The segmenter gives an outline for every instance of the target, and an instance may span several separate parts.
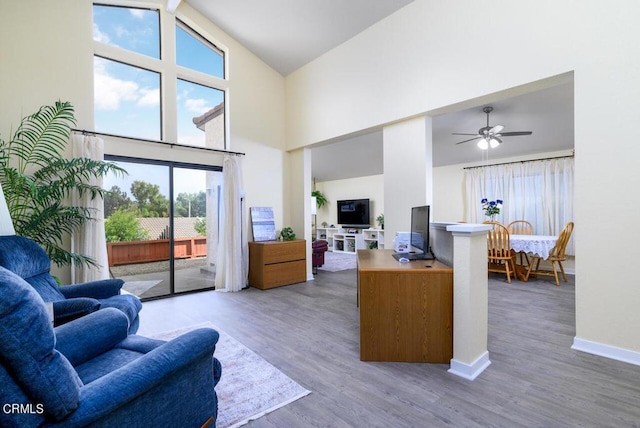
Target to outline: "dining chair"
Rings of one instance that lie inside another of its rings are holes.
[[[533,235],[533,225],[529,222],[525,220],[516,220],[509,223],[507,227],[511,235]],[[530,263],[528,256],[525,252],[520,252],[519,256],[520,258],[520,265],[524,265],[523,258],[526,259],[527,267]]]
[[[529,222],[525,220],[516,220],[509,223],[507,227],[510,233],[510,234],[529,235],[533,235],[533,225]]]
[[[505,226],[501,223],[496,221],[490,221],[486,220],[488,221],[483,221],[482,225],[483,224],[488,224],[493,226],[496,225]]]
[[[510,235],[508,229],[503,225],[497,222],[485,222],[485,224],[492,224],[494,228],[487,232],[488,234],[487,242],[488,250],[488,272],[506,273],[507,282],[511,284],[511,275],[516,273],[511,253],[510,240]]]
[[[527,281],[530,275],[539,275],[554,276],[557,287],[560,285],[558,277],[557,266],[559,267],[565,282],[567,282],[567,277],[563,267],[562,262],[566,260],[565,250],[574,228],[574,222],[568,222],[563,228],[559,235],[555,245],[551,250],[548,257],[544,259],[538,256],[533,256],[524,281]],[[550,262],[552,269],[540,269],[540,262],[544,260]],[[533,268],[535,263],[535,270]]]

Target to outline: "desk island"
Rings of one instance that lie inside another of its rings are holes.
[[[393,258],[393,250],[358,250],[358,299],[360,310],[360,360],[368,361],[449,363],[453,355],[453,269],[436,260],[417,260],[402,264]]]

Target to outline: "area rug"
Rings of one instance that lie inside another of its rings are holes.
[[[218,397],[218,418],[216,424],[216,428],[238,427],[310,394],[311,391],[305,389],[254,352],[209,322],[154,335],[156,339],[169,340],[194,329],[205,327],[213,328],[219,332],[220,337],[216,347],[215,356],[222,363],[222,377],[215,389]]]
[[[355,254],[349,254],[333,252],[328,251],[324,253],[325,261],[322,267],[317,268],[320,270],[335,272],[350,269],[354,269],[357,267],[356,256]]]

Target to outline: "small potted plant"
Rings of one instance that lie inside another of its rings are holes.
[[[378,224],[381,229],[384,229],[384,215],[383,213],[379,215],[378,215],[375,220],[377,224]]]
[[[291,227],[284,227],[281,231],[279,236],[280,240],[285,241],[292,241],[296,239],[296,236]]]

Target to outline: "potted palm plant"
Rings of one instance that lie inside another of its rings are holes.
[[[102,177],[112,171],[116,173],[127,173],[114,163],[83,158],[64,158],[65,153],[73,127],[76,123],[73,106],[68,102],[57,101],[54,105],[43,106],[36,112],[23,118],[16,130],[7,141],[0,139],[0,179],[16,234],[30,238],[44,248],[53,263],[59,266],[69,265],[72,260],[79,266],[97,266],[96,262],[90,257],[67,250],[64,245],[64,236],[72,233],[85,223],[93,220],[94,214],[91,209],[66,203],[74,192],[81,195],[88,191],[92,198],[102,198],[106,191],[100,187],[89,183],[89,179]]]

